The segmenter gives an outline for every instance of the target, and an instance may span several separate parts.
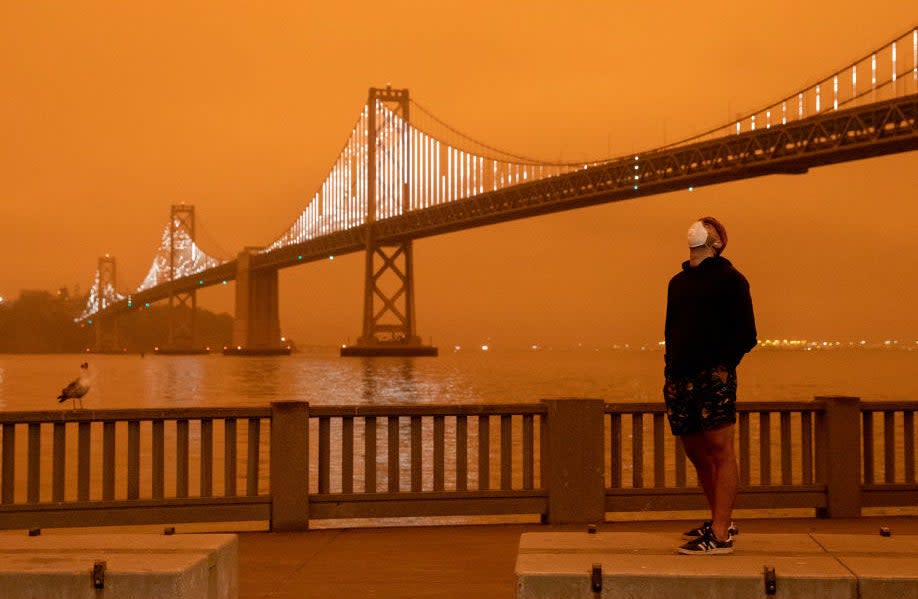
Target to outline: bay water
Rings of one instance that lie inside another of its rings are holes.
[[[0,355],[0,411],[61,409],[55,398],[66,384],[78,376],[80,362],[89,362],[94,379],[83,406],[94,409],[253,406],[284,400],[302,400],[314,405],[379,405],[528,403],[554,397],[588,397],[613,402],[661,402],[663,354],[659,349],[583,350],[442,350],[440,357],[406,358],[340,358],[335,347],[311,349],[284,357],[229,357],[218,354],[191,356],[72,354],[36,355]],[[808,401],[817,396],[836,395],[858,396],[865,401],[908,401],[918,399],[918,345],[915,350],[842,348],[811,351],[759,348],[748,354],[738,369],[739,401]]]

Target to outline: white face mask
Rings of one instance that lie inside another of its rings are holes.
[[[687,239],[689,248],[694,248],[702,246],[707,242],[708,236],[708,232],[701,221],[697,221],[692,224],[688,230]]]

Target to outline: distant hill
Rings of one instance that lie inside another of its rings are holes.
[[[23,290],[17,300],[0,302],[0,353],[66,353],[81,352],[94,345],[95,333],[92,324],[74,321],[86,304],[86,298],[72,296],[64,287],[55,293],[42,290]],[[128,352],[152,351],[154,347],[166,345],[168,341],[169,321],[168,307],[154,306],[118,317],[119,344]],[[233,317],[227,314],[217,314],[198,307],[196,314],[196,329],[200,345],[221,348],[231,342]],[[184,310],[190,309],[183,306],[175,309]]]

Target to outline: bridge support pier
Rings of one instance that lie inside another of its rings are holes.
[[[118,332],[118,326],[117,317],[112,316],[106,317],[98,317],[94,319],[93,325],[95,329],[95,342],[94,353],[123,353]]]
[[[224,348],[223,353],[227,355],[289,355],[290,347],[282,344],[280,332],[278,273],[278,269],[251,270],[251,249],[247,248],[238,255],[237,264],[235,312],[233,332],[233,346]]]
[[[410,239],[394,244],[369,244],[366,255],[365,295],[362,334],[355,345],[341,347],[341,356],[435,356],[439,353],[436,347],[423,345],[421,338],[416,334],[415,319],[412,241]],[[378,310],[376,299],[380,300]]]
[[[209,349],[198,346],[195,320],[196,314],[196,290],[182,293],[170,293],[168,314],[169,320],[169,345],[165,347],[156,347],[155,353],[161,355],[192,355],[209,353]]]

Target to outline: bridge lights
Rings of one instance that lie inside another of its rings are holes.
[[[204,281],[203,279],[199,279],[198,283],[200,284],[198,285],[204,285]]]

